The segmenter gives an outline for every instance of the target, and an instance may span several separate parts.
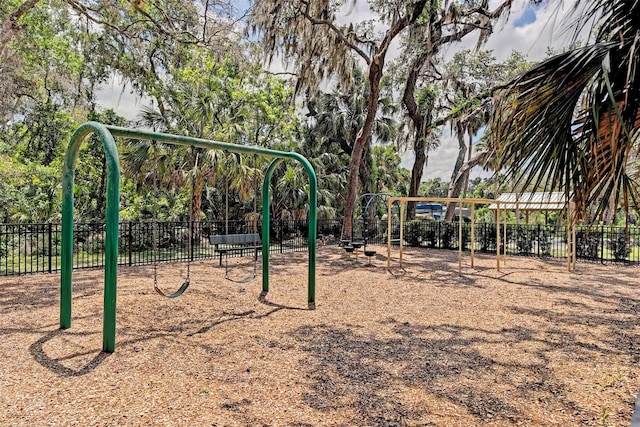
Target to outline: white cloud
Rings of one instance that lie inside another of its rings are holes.
[[[99,87],[97,91],[96,98],[100,106],[105,109],[113,109],[119,115],[129,120],[137,120],[141,106],[149,104],[152,100],[147,97],[141,97],[135,93],[124,83],[122,78],[114,74],[108,82]]]
[[[452,135],[449,129],[445,127],[442,134],[440,146],[435,150],[429,153],[428,162],[423,174],[422,181],[426,180],[439,178],[443,181],[450,181],[452,172],[458,155],[459,147],[457,139],[454,135]],[[415,157],[413,151],[407,151],[401,155],[401,167],[411,170]],[[470,178],[481,177],[487,177],[491,176],[491,171],[485,171],[480,167],[476,167],[470,173]]]
[[[484,48],[493,50],[498,60],[503,60],[514,50],[527,54],[530,60],[542,60],[546,54],[547,47],[561,48],[569,44],[572,33],[567,30],[567,24],[571,19],[570,15],[573,11],[573,7],[563,7],[564,2],[555,2],[535,11],[536,20],[523,26],[515,26],[518,20],[527,9],[523,8],[519,10],[514,9],[509,19],[502,27],[498,26]]]

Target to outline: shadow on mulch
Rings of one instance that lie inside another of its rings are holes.
[[[82,352],[71,354],[61,358],[51,358],[44,349],[44,345],[53,339],[61,336],[70,332],[59,329],[45,334],[45,335],[29,346],[29,352],[39,364],[60,376],[65,377],[76,377],[85,375],[90,373],[106,359],[111,354],[103,352],[98,353],[87,363],[79,369],[74,369],[64,365],[63,361],[86,357],[97,352],[94,351]]]
[[[2,292],[2,308],[8,310],[18,309],[23,310],[35,310],[52,306],[59,305],[60,289],[59,275],[47,274],[38,274],[36,275],[4,278],[0,288]],[[99,270],[87,270],[84,275],[75,275],[73,285],[73,299],[90,298],[97,294],[102,292],[102,289],[94,287],[97,279],[86,275],[95,272],[99,274]]]
[[[562,385],[554,382],[552,372],[546,367],[548,360],[543,349],[537,353],[538,362],[529,364],[514,362],[504,362],[479,354],[473,346],[502,342],[509,344],[531,340],[536,332],[525,328],[505,330],[499,332],[468,328],[447,324],[427,326],[400,322],[390,319],[386,322],[397,336],[387,340],[368,336],[361,336],[348,329],[325,325],[300,327],[293,335],[302,349],[311,356],[304,360],[313,382],[312,389],[303,396],[304,401],[313,408],[327,413],[349,409],[356,412],[351,425],[390,426],[412,425],[435,409],[427,407],[413,408],[404,403],[398,387],[418,387],[440,398],[463,407],[479,421],[486,422],[501,420],[526,423],[531,421],[512,403],[515,398],[525,405],[533,400],[548,399],[554,410],[570,411],[579,419],[588,417],[577,404],[564,396]],[[527,372],[530,378],[523,382],[510,379],[513,372]],[[491,388],[497,384],[512,393],[508,400]]]

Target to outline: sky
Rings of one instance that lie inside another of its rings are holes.
[[[505,60],[514,49],[523,53],[532,61],[543,59],[546,55],[547,47],[560,48],[569,44],[569,35],[563,31],[563,24],[568,21],[562,17],[571,11],[573,2],[550,2],[554,5],[531,6],[527,0],[516,0],[513,4],[509,20],[499,23],[483,49],[492,50],[497,60]],[[119,114],[131,120],[136,119],[141,106],[149,103],[149,99],[141,99],[134,95],[118,76],[112,76],[111,80],[102,86],[97,99],[104,108],[112,108]],[[429,154],[429,160],[423,176],[423,180],[439,177],[444,181],[449,181],[458,151],[458,144],[445,125],[440,147]],[[360,0],[348,13],[338,18],[340,22],[359,21],[365,20],[373,16],[364,2]],[[467,37],[460,42],[449,47],[443,52],[446,58],[451,58],[456,51],[475,47],[475,37]],[[401,166],[411,170],[413,162],[413,152],[403,153]],[[471,171],[471,177],[488,177],[489,173],[478,167]],[[390,52],[389,59],[393,58],[394,53]]]

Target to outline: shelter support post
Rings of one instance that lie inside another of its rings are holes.
[[[462,257],[463,235],[463,225],[462,227],[463,219],[463,205],[461,200],[458,205],[459,205],[458,226],[458,255],[459,273],[461,273],[462,267]]]
[[[471,203],[471,218],[470,227],[471,227],[470,231],[471,231],[470,240],[471,248],[470,246],[471,256],[471,265],[472,269],[474,266],[474,262],[475,242],[475,203]]]

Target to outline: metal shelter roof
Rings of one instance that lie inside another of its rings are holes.
[[[538,192],[534,193],[528,192],[522,193],[502,193],[497,199],[500,203],[500,209],[515,210],[515,209],[526,210],[564,210],[567,206],[567,201],[563,192]],[[497,203],[489,204],[489,209],[493,210],[497,209]]]

